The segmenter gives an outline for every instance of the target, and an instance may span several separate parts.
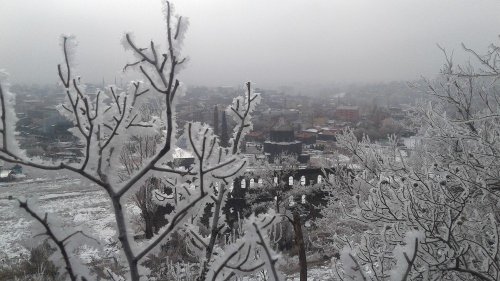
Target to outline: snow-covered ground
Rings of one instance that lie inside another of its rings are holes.
[[[39,244],[44,237],[33,238],[41,232],[32,229],[40,229],[37,222],[26,214],[18,206],[17,202],[4,199],[10,196],[29,199],[29,202],[36,203],[41,211],[49,213],[49,217],[56,214],[67,232],[72,232],[76,230],[82,230],[88,235],[98,240],[105,248],[113,239],[115,232],[115,221],[111,211],[107,194],[95,185],[83,179],[79,179],[70,174],[62,174],[51,177],[41,174],[29,175],[21,181],[0,183],[0,264],[6,260],[12,260],[27,254],[30,248]],[[314,281],[327,280],[333,280],[334,273],[327,267],[309,268],[308,275],[308,280]],[[80,257],[84,260],[97,253],[94,249],[88,248],[80,252]],[[287,280],[299,280],[298,273],[287,276]],[[128,205],[129,215],[133,210]],[[247,280],[255,280],[251,278]]]
[[[322,267],[318,267],[310,268],[308,269],[307,280],[310,281],[331,281],[338,280],[335,272],[333,268],[326,266],[320,266]],[[299,281],[300,279],[299,273],[295,273],[297,274],[290,275],[286,277],[286,281]]]
[[[26,253],[30,247],[35,246],[42,238],[32,239],[38,233],[34,233],[33,227],[38,223],[25,214],[18,206],[16,201],[5,200],[9,195],[18,198],[25,198],[38,205],[41,211],[49,213],[49,216],[57,215],[65,229],[70,233],[74,229],[82,230],[90,236],[107,244],[114,235],[114,219],[112,215],[107,194],[94,185],[82,179],[79,179],[72,175],[57,175],[51,178],[46,175],[29,176],[21,181],[0,183],[0,231],[0,259],[12,259]]]

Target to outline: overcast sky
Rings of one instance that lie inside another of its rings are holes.
[[[262,86],[275,86],[302,83],[371,82],[414,79],[423,75],[432,78],[438,71],[444,59],[435,43],[455,51],[457,59],[465,59],[460,46],[461,42],[482,52],[492,42],[498,43],[500,31],[500,1],[496,0],[179,0],[174,2],[178,13],[190,18],[190,24],[183,53],[190,57],[189,64],[182,74],[182,80],[189,85],[235,85],[251,80]],[[78,71],[86,81],[100,82],[104,77],[110,84],[115,76],[119,79],[124,62],[132,61],[119,42],[125,31],[133,31],[138,42],[148,43],[149,38],[164,42],[164,24],[160,0],[0,0],[0,67],[9,71],[14,82],[52,83],[57,81],[56,66],[61,60],[59,37],[60,33],[75,34],[79,42],[77,54]]]

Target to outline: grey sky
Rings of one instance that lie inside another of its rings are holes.
[[[500,1],[496,0],[179,0],[174,2],[178,13],[190,18],[190,24],[183,53],[189,56],[190,62],[182,74],[183,81],[189,85],[235,85],[251,80],[262,86],[276,86],[296,83],[369,82],[419,78],[420,75],[433,76],[438,72],[444,59],[435,44],[439,43],[449,49],[455,49],[458,58],[462,59],[460,42],[484,52],[489,43],[498,41],[500,30]],[[11,79],[15,82],[53,83],[57,80],[56,65],[61,59],[58,35],[62,33],[76,34],[79,44],[77,53],[78,71],[86,81],[100,82],[104,76],[108,82],[122,74],[120,70],[129,57],[119,43],[124,31],[133,31],[138,42],[147,43],[149,39],[163,40],[163,19],[160,0],[0,0],[0,67],[11,73]]]

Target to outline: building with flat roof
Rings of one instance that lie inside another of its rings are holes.
[[[340,120],[352,122],[357,122],[360,120],[360,116],[359,107],[357,106],[339,106],[338,108],[337,106],[335,113],[335,117]]]
[[[264,142],[264,153],[269,156],[270,162],[274,162],[275,157],[281,154],[289,154],[296,155],[300,163],[307,163],[308,159],[307,155],[302,155],[302,142],[295,139],[294,129],[287,123],[286,123],[282,117],[270,132],[270,139]]]

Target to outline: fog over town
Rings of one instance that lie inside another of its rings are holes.
[[[422,1],[396,0],[371,1],[367,0],[342,1],[322,0],[313,1],[293,0],[268,1],[264,0],[244,1],[220,0],[208,1],[184,0],[173,3],[189,20],[189,34],[186,38],[184,51],[190,58],[189,66],[180,74],[184,82],[190,85],[218,86],[223,85],[239,85],[243,79],[254,81],[260,86],[273,87],[295,84],[373,82],[417,79],[421,76],[432,77],[437,74],[442,63],[442,56],[436,44],[455,51],[455,57],[461,61],[470,57],[461,52],[461,43],[482,51],[497,38],[498,33],[500,2],[492,0],[471,1],[467,0]],[[55,64],[60,61],[59,35],[63,33],[76,35],[79,42],[77,63],[79,72],[90,82],[101,82],[102,78],[111,83],[115,77],[121,77],[122,62],[130,58],[124,51],[120,43],[123,33],[132,31],[139,41],[153,39],[160,44],[165,44],[164,25],[161,14],[162,7],[160,1],[119,0],[95,1],[61,1],[57,0],[37,1],[14,1],[2,0],[0,15],[0,59],[3,68],[7,68],[16,82],[52,83],[57,81]]]
[[[500,281],[500,2],[491,0],[309,0],[124,0],[18,1],[0,0],[0,281],[77,281],[106,280],[119,281],[291,280],[340,281],[439,280]]]

